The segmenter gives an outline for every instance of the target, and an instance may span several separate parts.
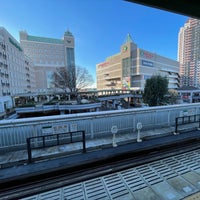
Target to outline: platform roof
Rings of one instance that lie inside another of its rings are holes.
[[[200,1],[194,0],[175,0],[171,1],[167,0],[124,0],[126,1],[134,3],[136,3],[160,9],[184,15],[195,18],[199,18],[200,20]]]

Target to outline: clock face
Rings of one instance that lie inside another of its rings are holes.
[[[127,46],[123,46],[122,51],[125,52],[127,51],[128,47]]]

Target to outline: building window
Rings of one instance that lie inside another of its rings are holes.
[[[122,76],[125,77],[130,76],[130,72],[131,62],[131,58],[126,58],[122,60]]]

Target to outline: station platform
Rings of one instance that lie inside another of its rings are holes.
[[[135,153],[143,151],[150,149],[162,147],[164,145],[169,145],[173,143],[175,144],[189,140],[200,138],[200,131],[192,131],[187,133],[183,133],[176,135],[172,134],[174,129],[170,128],[162,128],[164,129],[151,130],[141,133],[142,142],[136,142],[137,134],[116,135],[116,141],[117,147],[112,146],[113,141],[112,138],[97,139],[86,141],[87,153],[77,153],[64,156],[59,158],[43,160],[43,161],[33,163],[24,165],[20,165],[6,168],[2,168],[0,171],[0,184],[10,181],[29,177],[30,176],[36,176],[44,173],[48,173],[60,170],[73,168],[74,167],[92,163],[95,161],[103,161],[110,158],[118,156],[122,156],[131,152],[135,152]],[[17,160],[27,159],[27,152],[23,151],[24,152],[16,152],[11,155],[10,160],[13,162]],[[64,147],[56,147],[48,149],[42,153],[42,151],[34,152],[36,157],[36,154],[43,155],[48,155],[57,151],[63,151]],[[76,150],[83,147],[80,146],[83,144],[76,143],[65,146],[65,152],[68,148],[68,151]],[[1,163],[3,162],[3,158],[1,156]]]
[[[36,150],[37,149],[33,150],[32,155],[34,158],[38,158],[52,155],[61,154],[63,153],[66,156],[76,153],[81,149],[82,149],[82,144],[80,143],[71,143],[71,144],[56,146],[48,148]],[[12,166],[19,165],[20,163],[27,162],[28,158],[28,155],[27,150],[20,150],[18,151],[13,151],[1,154],[0,155],[0,168],[6,168]],[[110,136],[106,137],[101,137],[90,139],[86,139],[86,149],[89,150],[101,149],[109,147],[112,147],[113,140],[114,139]],[[175,129],[174,127],[164,127],[166,128],[161,128],[142,131],[141,130],[140,137],[144,140],[146,140],[157,137],[161,137],[167,135],[172,135]],[[135,143],[137,139],[137,134],[136,132],[134,133],[117,133],[116,136],[116,140],[115,140],[117,145],[120,145],[132,142]]]

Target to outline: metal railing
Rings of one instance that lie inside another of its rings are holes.
[[[81,110],[88,109],[99,108],[101,107],[101,103],[90,103],[86,104],[82,104],[78,105],[79,104],[73,105],[45,105],[30,107],[21,107],[21,108],[19,107],[15,109],[17,113],[22,113],[35,112],[39,112],[43,111],[43,112],[47,111],[56,110],[62,111],[63,110]]]
[[[49,147],[57,146],[67,144],[78,142],[82,142],[82,149],[83,153],[86,153],[86,146],[85,135],[85,131],[75,131],[77,132],[73,132],[54,134],[44,135],[42,136],[30,137],[26,139],[27,145],[28,158],[28,162],[31,163],[33,162],[32,151],[34,149],[41,149]],[[78,134],[79,133],[81,134]]]
[[[200,116],[199,114],[197,115],[190,115],[188,116],[176,117],[175,122],[175,134],[178,134],[180,130],[178,128],[183,125],[194,124],[194,123],[198,123],[198,127],[195,127],[199,129],[200,129]],[[186,129],[188,128],[187,126]]]

